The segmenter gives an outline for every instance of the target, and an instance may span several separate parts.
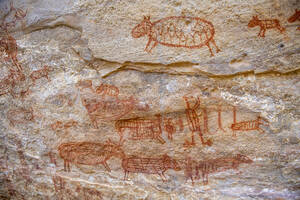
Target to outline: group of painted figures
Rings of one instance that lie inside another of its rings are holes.
[[[107,84],[102,84],[94,89],[91,80],[79,81],[76,87],[79,87],[81,100],[87,111],[94,128],[98,128],[98,121],[106,121],[115,122],[115,128],[120,137],[118,144],[109,140],[104,143],[91,142],[87,141],[62,143],[58,148],[59,154],[64,161],[64,167],[65,171],[70,171],[70,164],[97,165],[103,165],[110,172],[107,162],[111,157],[116,157],[122,159],[122,167],[124,170],[124,179],[127,179],[128,172],[136,173],[157,174],[161,176],[163,180],[166,180],[164,173],[167,169],[184,170],[186,176],[192,180],[199,178],[201,174],[204,183],[208,183],[208,174],[229,169],[236,169],[240,164],[253,162],[247,156],[238,154],[236,155],[198,162],[188,158],[176,160],[166,155],[159,157],[143,157],[135,155],[127,155],[123,150],[122,146],[126,139],[133,140],[149,140],[156,141],[162,144],[167,143],[162,136],[163,129],[166,131],[168,139],[172,141],[174,132],[184,130],[183,120],[180,118],[176,120],[176,124],[172,122],[173,118],[167,118],[163,119],[162,115],[157,115],[153,118],[120,119],[126,114],[130,114],[135,108],[141,109],[145,111],[149,109],[149,106],[140,107],[138,101],[131,97],[123,99],[119,99],[119,91],[117,87]],[[213,142],[209,139],[205,141],[204,134],[209,133],[208,124],[207,109],[203,106],[201,118],[198,112],[200,107],[200,98],[185,94],[184,98],[186,105],[185,114],[187,123],[190,131],[192,132],[191,141],[186,140],[183,146],[189,148],[196,145],[194,134],[198,134],[203,145],[211,146]],[[230,127],[233,132],[233,136],[236,137],[236,131],[252,131],[256,130],[262,133],[264,132],[259,125],[267,125],[266,121],[260,117],[254,120],[237,122],[236,117],[236,108],[233,106],[233,122]],[[218,123],[219,129],[224,131],[221,118],[221,105],[218,108]],[[57,129],[58,124],[64,129],[62,122],[55,122],[52,126],[53,130]],[[73,124],[74,122],[69,121],[64,124]]]
[[[179,47],[193,49],[197,49],[206,46],[208,47],[210,52],[211,56],[215,56],[214,55],[211,44],[215,47],[217,53],[221,51],[217,45],[214,39],[215,31],[213,24],[209,21],[197,17],[175,16],[167,17],[154,22],[150,22],[150,17],[144,17],[142,22],[133,28],[131,34],[133,38],[139,38],[144,36],[148,36],[148,42],[145,49],[146,52],[151,53],[152,49],[159,44],[170,47]],[[281,33],[285,33],[285,28],[281,26],[278,19],[270,19],[262,20],[257,16],[253,16],[253,17],[248,24],[248,27],[251,28],[258,26],[261,28],[258,34],[259,37],[265,37],[265,34],[268,29],[276,29]],[[296,9],[295,12],[288,20],[289,23],[292,23],[296,21],[300,21],[300,11]],[[300,30],[299,26],[296,30]]]
[[[120,141],[116,143],[109,140],[103,143],[84,141],[63,143],[59,145],[58,150],[60,156],[64,161],[64,169],[70,172],[70,164],[97,165],[102,165],[110,172],[107,162],[113,156],[121,159],[125,180],[129,173],[159,174],[166,181],[164,173],[169,169],[184,170],[185,176],[193,181],[202,177],[203,183],[208,184],[208,174],[231,169],[237,169],[241,163],[252,163],[251,159],[244,155],[238,154],[211,160],[195,161],[188,157],[176,160],[167,155],[159,157],[143,157],[135,155],[126,155],[122,147],[125,140],[154,140],[162,144],[167,143],[162,136],[163,129],[168,133],[168,139],[171,141],[176,130],[183,131],[184,127],[182,118],[173,121],[170,117],[163,119],[159,114],[150,119],[141,118],[127,119],[121,119],[134,111],[149,111],[149,105],[141,105],[139,101],[133,97],[125,98],[120,97],[118,87],[104,83],[94,89],[91,79],[77,82],[81,101],[86,110],[94,128],[98,128],[98,121],[115,121],[115,128],[120,137]],[[214,40],[215,29],[211,22],[195,17],[181,17],[166,17],[155,22],[151,22],[149,17],[145,17],[142,23],[133,28],[131,37],[138,38],[146,35],[150,38],[145,49],[149,54],[153,48],[159,44],[171,47],[200,48],[207,45],[211,54],[214,55],[210,45],[216,47],[216,52],[220,51]],[[4,19],[0,26],[1,32],[0,48],[2,57],[13,65],[10,69],[8,75],[0,81],[0,95],[10,94],[15,97],[23,98],[30,92],[29,87],[35,84],[36,80],[44,77],[49,80],[48,73],[52,71],[51,67],[45,66],[41,70],[33,71],[28,78],[24,75],[22,67],[17,58],[17,42],[9,33],[8,29],[15,26],[17,22],[26,16],[26,12],[16,8],[11,4],[8,16],[9,20]],[[189,129],[192,134],[191,139],[184,142],[183,146],[189,148],[196,145],[194,135],[198,134],[203,145],[211,146],[214,142],[210,139],[205,140],[204,135],[208,130],[207,110],[202,107],[203,120],[199,117],[197,111],[200,107],[200,98],[187,95],[183,97],[186,105],[185,112],[186,119]],[[260,117],[253,120],[236,122],[236,108],[233,106],[233,122],[230,127],[235,137],[237,131],[258,131],[262,133],[261,125],[268,125],[267,121]],[[18,108],[7,111],[7,117],[12,126],[34,120],[34,110],[25,108]],[[249,23],[248,27],[260,26],[261,30],[257,36],[264,37],[267,29],[276,29],[282,34],[285,30],[277,19],[267,20],[261,20],[255,15]],[[66,130],[79,124],[75,121],[71,120],[67,122],[58,121],[50,125],[53,130],[61,129]],[[27,80],[31,80],[31,84],[24,90],[16,92],[16,86]],[[295,14],[289,18],[290,24],[300,19],[300,11],[296,10]],[[218,128],[223,131],[221,116],[221,106],[218,112]],[[63,101],[67,101],[64,96],[58,96]],[[72,105],[71,99],[67,104]],[[185,31],[191,27],[190,32]],[[203,130],[201,127],[203,121]]]

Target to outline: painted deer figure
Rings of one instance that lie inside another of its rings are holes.
[[[297,10],[296,8],[295,12],[288,20],[289,23],[292,23],[298,20],[299,22],[300,20],[300,10]],[[296,29],[299,30],[300,30],[300,26]]]
[[[151,53],[152,49],[159,44],[170,47],[180,47],[194,49],[203,47],[204,46],[208,46],[211,56],[214,56],[212,49],[210,45],[211,44],[216,48],[216,52],[220,51],[214,40],[215,29],[212,23],[206,20],[197,17],[175,16],[167,17],[154,22],[150,22],[150,16],[144,18],[142,22],[133,28],[131,34],[133,38],[139,38],[144,36],[148,36],[148,42],[145,49],[146,52]]]
[[[281,33],[282,33],[286,30],[280,24],[279,20],[277,19],[260,20],[258,17],[259,16],[253,16],[253,17],[248,24],[248,27],[251,28],[258,26],[260,26],[260,31],[258,35],[258,36],[263,37],[265,37],[265,33],[267,29],[276,29]]]

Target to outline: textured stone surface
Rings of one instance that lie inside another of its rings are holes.
[[[278,199],[299,199],[300,103],[299,58],[300,40],[299,21],[287,22],[299,6],[299,0],[201,1],[195,0],[167,1],[55,0],[32,0],[12,1],[5,0],[0,2],[1,19],[0,118],[0,153],[0,199],[7,199]],[[247,27],[255,15],[261,20],[262,31],[267,23],[265,37],[259,36],[260,26]],[[146,18],[148,25],[136,32],[136,28]],[[146,30],[148,35],[138,38],[134,37]],[[174,33],[186,34],[181,38]],[[153,38],[150,44],[146,49],[149,38]],[[189,48],[193,43],[199,47]],[[161,30],[161,35],[157,34],[156,30]],[[191,41],[193,33],[197,36]],[[179,15],[183,18],[171,18]],[[208,45],[213,49],[211,54]]]

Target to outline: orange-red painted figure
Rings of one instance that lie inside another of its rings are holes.
[[[250,28],[254,28],[252,27],[258,26],[260,27],[260,31],[258,35],[258,36],[263,37],[265,37],[265,33],[267,29],[276,29],[281,33],[282,33],[286,30],[280,24],[279,20],[277,19],[260,20],[258,17],[259,16],[253,16],[253,17],[248,24],[249,29]]]
[[[297,10],[296,8],[295,12],[288,20],[289,23],[292,23],[298,20],[299,22],[300,20],[300,10]],[[296,29],[300,31],[300,26]]]
[[[140,173],[153,174],[157,174],[161,177],[163,181],[166,181],[166,178],[164,174],[168,169],[172,169],[176,171],[178,171],[181,169],[177,163],[177,161],[171,158],[167,155],[165,155],[161,158],[144,158],[136,156],[132,156],[127,158],[122,159],[122,167],[124,170],[124,180],[127,180],[127,177],[128,173]]]
[[[152,49],[159,44],[170,47],[182,47],[186,48],[195,49],[207,46],[209,49],[211,56],[214,56],[212,49],[210,45],[211,44],[216,48],[216,52],[220,51],[214,40],[215,31],[214,27],[212,23],[206,20],[197,17],[175,16],[170,16],[172,17],[167,17],[154,22],[150,22],[150,17],[144,17],[144,19],[141,23],[134,27],[131,33],[133,38],[140,38],[138,37],[148,36],[148,42],[145,49],[146,52],[151,53]]]

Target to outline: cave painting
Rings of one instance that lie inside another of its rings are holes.
[[[10,109],[7,113],[7,118],[12,126],[15,126],[17,124],[25,124],[31,122],[29,121],[34,121],[34,115],[33,110],[32,108],[28,109],[24,108],[18,108],[14,109]]]
[[[54,70],[50,67],[46,65],[42,68],[42,69],[34,71],[30,74],[30,77],[33,82],[34,85],[35,83],[35,81],[44,77],[49,81],[50,81],[49,76],[48,78],[48,73]]]
[[[81,187],[78,186],[76,189],[76,192],[79,193],[81,192],[79,191],[83,191],[83,194],[84,200],[102,200],[103,198],[103,197],[102,193],[96,190],[91,188]]]
[[[194,180],[200,179],[200,176],[202,176],[203,184],[208,184],[208,175],[212,173],[214,173],[221,172],[226,170],[233,169],[235,170],[238,169],[239,165],[244,163],[249,164],[253,162],[251,159],[244,155],[238,154],[237,155],[224,157],[215,159],[213,159],[202,161],[197,162],[188,157],[186,159],[184,173],[187,179],[191,179],[191,180],[194,185]]]
[[[295,12],[288,20],[289,23],[293,23],[297,21],[300,21],[300,10],[297,10],[296,8]],[[300,26],[296,29],[300,31]]]
[[[14,65],[17,69],[18,71],[22,71],[22,67],[17,58],[18,51],[17,44],[15,38],[10,35],[8,29],[14,27],[15,27],[17,21],[22,19],[26,16],[27,12],[25,12],[21,9],[17,8],[14,8],[12,1],[10,4],[10,9],[8,13],[5,16],[1,24],[0,25],[0,30],[3,34],[1,35],[0,44],[1,52],[6,54],[5,60],[8,61],[10,60]],[[12,19],[9,21],[6,19],[8,18]]]
[[[87,80],[83,81],[78,81],[77,86],[80,90],[81,96],[81,100],[83,105],[87,111],[93,126],[98,129],[98,120],[102,120],[106,121],[117,120],[133,111],[135,109],[145,111],[149,109],[148,105],[144,106],[140,106],[138,101],[131,96],[128,98],[119,98],[119,89],[112,85],[106,84],[102,84],[95,89],[93,87],[91,80]]]
[[[216,49],[217,54],[220,50],[216,44],[214,39],[215,31],[214,27],[212,23],[206,20],[197,17],[175,16],[170,16],[172,17],[167,17],[154,22],[150,22],[150,17],[144,17],[143,21],[139,24],[133,28],[131,34],[133,38],[139,38],[144,36],[148,36],[148,42],[145,49],[146,52],[151,53],[152,49],[159,44],[170,47],[181,47],[193,49],[197,49],[202,47],[207,46],[210,52],[211,56],[214,56],[211,46],[211,43]]]
[[[165,143],[164,139],[161,137],[162,133],[161,121],[161,117],[160,115],[156,115],[156,119],[145,119],[141,118],[124,120],[120,120],[116,121],[115,126],[115,127],[117,131],[120,136],[120,140],[123,140],[124,135],[126,132],[127,129],[128,131],[130,141],[131,140],[136,140],[149,139],[156,140],[163,144]]]
[[[277,19],[273,19],[261,20],[257,17],[259,16],[253,16],[253,17],[248,24],[248,27],[251,28],[258,26],[260,27],[260,30],[258,34],[259,37],[265,37],[265,32],[266,34],[267,29],[276,29],[281,33],[282,33],[286,30],[280,24],[279,20]]]
[[[109,140],[105,144],[93,142],[74,142],[64,143],[59,146],[58,149],[60,157],[64,160],[64,170],[70,172],[70,163],[88,165],[97,165],[101,164],[105,167],[107,171],[111,171],[107,163],[106,163],[111,157],[115,157],[124,158],[125,155],[121,147],[121,144],[117,144]]]
[[[260,125],[263,125],[268,126],[268,121],[259,116],[255,120],[251,120],[245,121],[237,122],[236,117],[236,107],[234,107],[233,110],[233,123],[230,128],[231,128],[233,132],[233,136],[236,137],[236,131],[251,131],[256,130],[260,132],[260,133],[264,133],[264,130],[260,128]]]
[[[68,120],[70,121],[61,122],[63,121],[57,121],[54,123],[50,124],[51,129],[56,132],[62,132],[62,131],[66,134],[67,134],[69,129],[73,127],[78,127],[78,122],[73,120]]]
[[[163,181],[166,181],[166,178],[164,174],[168,169],[172,169],[176,171],[182,170],[181,169],[178,164],[177,161],[171,158],[167,155],[165,155],[160,158],[144,158],[136,156],[131,156],[122,160],[122,167],[124,171],[124,180],[127,180],[128,173],[138,173],[153,174],[157,174],[161,177]]]
[[[197,113],[197,110],[200,106],[200,99],[199,97],[195,97],[191,95],[186,95],[182,98],[184,99],[186,103],[186,107],[185,111],[190,131],[192,132],[191,141],[186,140],[184,144],[185,147],[189,147],[194,146],[196,145],[194,137],[194,133],[198,133],[199,136],[203,145],[206,145],[211,146],[212,144],[212,142],[209,138],[206,142],[204,139],[202,131],[200,125],[200,119]]]

